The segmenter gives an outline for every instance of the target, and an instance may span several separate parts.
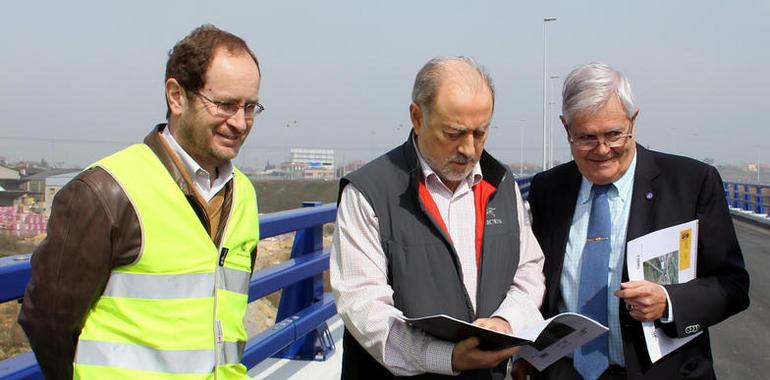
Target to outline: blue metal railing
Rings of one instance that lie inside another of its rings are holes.
[[[279,306],[279,315],[283,316],[274,326],[251,338],[246,346],[242,362],[249,368],[283,350],[295,352],[294,358],[312,359],[319,355],[323,358],[329,355],[334,348],[329,339],[326,321],[337,313],[331,294],[323,292],[322,273],[329,268],[329,252],[322,249],[323,224],[333,222],[336,216],[336,204],[305,203],[309,207],[260,216],[260,238],[266,238],[296,231],[292,253],[290,259],[274,266],[258,271],[252,276],[249,292],[249,302],[261,298],[278,290],[292,295],[281,299],[293,298],[293,303]],[[20,299],[30,277],[29,255],[0,258],[0,303]],[[0,380],[22,380],[43,379],[34,357],[31,351],[0,362]],[[312,288],[314,292],[307,292],[306,287]],[[309,293],[304,297],[297,297],[302,293]]]
[[[758,214],[768,214],[770,211],[770,186],[752,184],[728,182],[724,182],[724,193],[729,206],[735,208],[747,211],[752,211]]]
[[[331,294],[323,291],[323,272],[329,268],[329,253],[322,248],[323,224],[333,222],[336,216],[336,205],[305,202],[302,208],[260,216],[260,239],[296,231],[290,259],[254,273],[249,286],[249,303],[283,289],[276,325],[249,339],[241,362],[249,369],[272,356],[294,359],[326,359],[335,349],[325,322],[336,314],[336,308]],[[0,258],[0,303],[21,299],[30,276],[29,255]],[[32,352],[21,354],[0,362],[0,380],[22,380],[43,379]],[[524,198],[527,198],[531,177],[516,178]]]
[[[528,195],[530,186],[533,176],[528,176],[526,177],[517,177],[516,180],[523,198],[524,200],[528,199]]]

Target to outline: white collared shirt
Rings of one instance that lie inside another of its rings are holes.
[[[170,132],[170,128],[167,126],[163,129],[162,136],[165,138],[173,152],[176,154],[195,185],[195,188],[204,200],[208,203],[233,177],[233,166],[230,160],[225,162],[217,167],[217,176],[212,183],[211,178],[211,174],[201,167],[178,143]]]
[[[331,249],[330,276],[338,311],[345,322],[346,328],[376,360],[397,376],[411,376],[427,372],[453,375],[451,360],[454,344],[434,338],[404,323],[401,319],[403,313],[394,307],[393,290],[387,283],[387,259],[381,246],[378,221],[371,206],[358,189],[349,184],[343,191],[338,208],[336,226]],[[420,165],[426,180],[426,186],[438,208],[461,262],[465,287],[475,305],[477,275],[475,243],[475,207],[472,186],[482,180],[482,174],[478,162],[471,173],[452,193],[420,155]],[[542,320],[539,310],[545,289],[542,270],[544,259],[539,245],[532,232],[527,213],[517,185],[516,197],[520,230],[520,257],[518,269],[505,298],[493,315],[506,319],[514,331]]]

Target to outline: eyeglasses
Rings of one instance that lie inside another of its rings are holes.
[[[221,117],[229,118],[236,114],[240,108],[244,108],[244,115],[246,119],[252,119],[263,111],[265,107],[258,102],[252,103],[246,103],[242,105],[236,102],[226,101],[218,101],[211,99],[200,93],[196,93],[196,95],[216,106],[216,110],[215,115]]]
[[[626,144],[627,140],[634,136],[630,132],[633,127],[633,120],[625,133],[617,130],[611,131],[604,134],[602,139],[601,139],[595,135],[582,135],[575,138],[568,134],[568,140],[577,150],[584,151],[590,151],[597,147],[600,143],[604,143],[609,148],[617,148]],[[569,130],[569,126],[567,125],[567,129]]]

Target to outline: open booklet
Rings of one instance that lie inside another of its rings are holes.
[[[656,231],[628,242],[627,249],[627,267],[630,281],[645,280],[664,285],[684,283],[696,278],[698,230],[698,221],[694,220],[689,222]],[[662,328],[656,326],[654,322],[641,322],[649,355],[653,363],[701,334],[699,333],[683,338],[672,338],[666,335]]]
[[[494,350],[517,346],[523,346],[518,355],[528,361],[539,370],[541,370],[567,354],[571,353],[578,347],[609,330],[605,326],[587,317],[574,313],[563,313],[538,323],[531,325],[512,334],[506,334],[482,327],[445,315],[436,315],[417,318],[404,318],[404,321],[440,339],[452,342],[458,342],[464,339],[475,336],[481,338],[480,349],[489,350]]]

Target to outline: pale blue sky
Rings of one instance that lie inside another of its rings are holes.
[[[526,161],[540,163],[542,137],[543,17],[559,18],[548,25],[549,74],[562,77],[551,82],[555,96],[566,73],[576,65],[600,59],[623,71],[632,82],[642,112],[637,122],[638,141],[655,149],[730,163],[755,161],[761,149],[770,145],[768,102],[770,51],[770,0],[742,1],[482,1],[245,1],[5,2],[0,13],[0,155],[10,160],[44,158],[84,165],[130,142],[140,141],[152,126],[164,120],[163,75],[168,49],[201,23],[212,23],[245,38],[259,57],[264,74],[260,96],[267,109],[257,120],[238,163],[244,166],[261,167],[265,162],[285,159],[288,146],[335,148],[345,160],[371,158],[404,141],[409,121],[407,112],[414,75],[427,59],[440,55],[470,55],[486,66],[495,80],[498,97],[488,149],[506,162],[518,162],[521,130]],[[568,158],[563,129],[555,126],[556,159]],[[30,141],[38,137],[88,141]],[[770,153],[766,148],[761,161],[770,162]]]

